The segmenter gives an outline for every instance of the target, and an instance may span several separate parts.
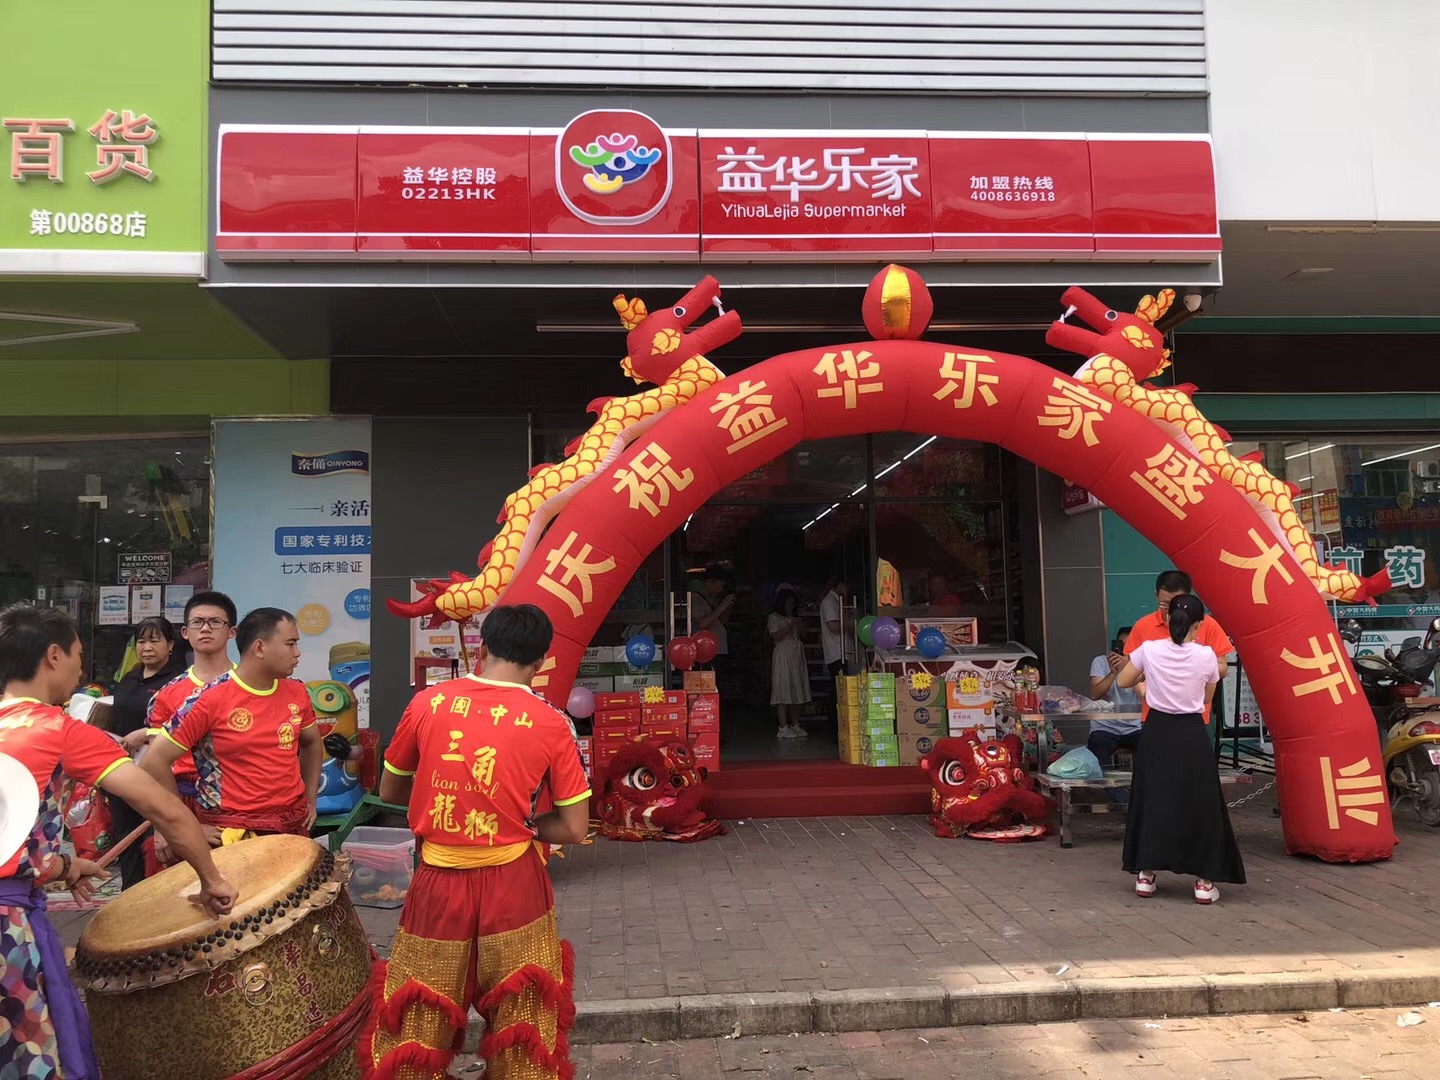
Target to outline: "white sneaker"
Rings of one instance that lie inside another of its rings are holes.
[[[1212,904],[1217,902],[1220,896],[1218,888],[1213,883],[1197,880],[1194,889],[1195,902],[1199,904]]]
[[[1157,880],[1153,873],[1140,872],[1136,877],[1135,889],[1137,896],[1148,898],[1155,896],[1157,889]]]
[[[800,738],[808,738],[809,736],[807,731],[797,723],[790,724],[791,737]]]
[[[793,739],[797,737],[788,725],[777,728],[777,738],[782,739]]]

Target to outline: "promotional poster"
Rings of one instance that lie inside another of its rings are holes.
[[[295,676],[306,682],[334,681],[346,684],[355,695],[360,727],[368,726],[370,655],[371,526],[370,427],[369,419],[295,421],[216,421],[214,435],[214,587],[232,596],[242,614],[258,606],[278,606],[294,612],[300,629],[302,657]]]

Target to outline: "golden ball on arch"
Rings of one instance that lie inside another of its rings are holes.
[[[891,263],[878,273],[869,284],[862,305],[864,324],[874,339],[918,339],[928,327],[934,311],[933,300],[927,285],[916,271]]]

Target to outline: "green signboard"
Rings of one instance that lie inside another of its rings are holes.
[[[201,275],[206,233],[204,206],[209,5],[146,2],[116,6],[113,0],[65,0],[61,3],[7,2],[0,27],[0,221],[0,274]]]

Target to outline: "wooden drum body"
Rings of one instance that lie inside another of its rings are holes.
[[[99,1063],[106,1080],[146,1080],[157,1077],[183,1077],[187,1080],[276,1080],[311,1076],[332,1080],[359,1076],[353,1047],[369,1014],[368,985],[373,954],[345,889],[350,871],[348,856],[331,854],[308,838],[277,834],[246,840],[213,852],[218,869],[239,891],[233,912],[223,920],[211,920],[187,898],[199,889],[195,872],[182,863],[128,890],[95,915],[79,940],[72,974],[86,998]]]

